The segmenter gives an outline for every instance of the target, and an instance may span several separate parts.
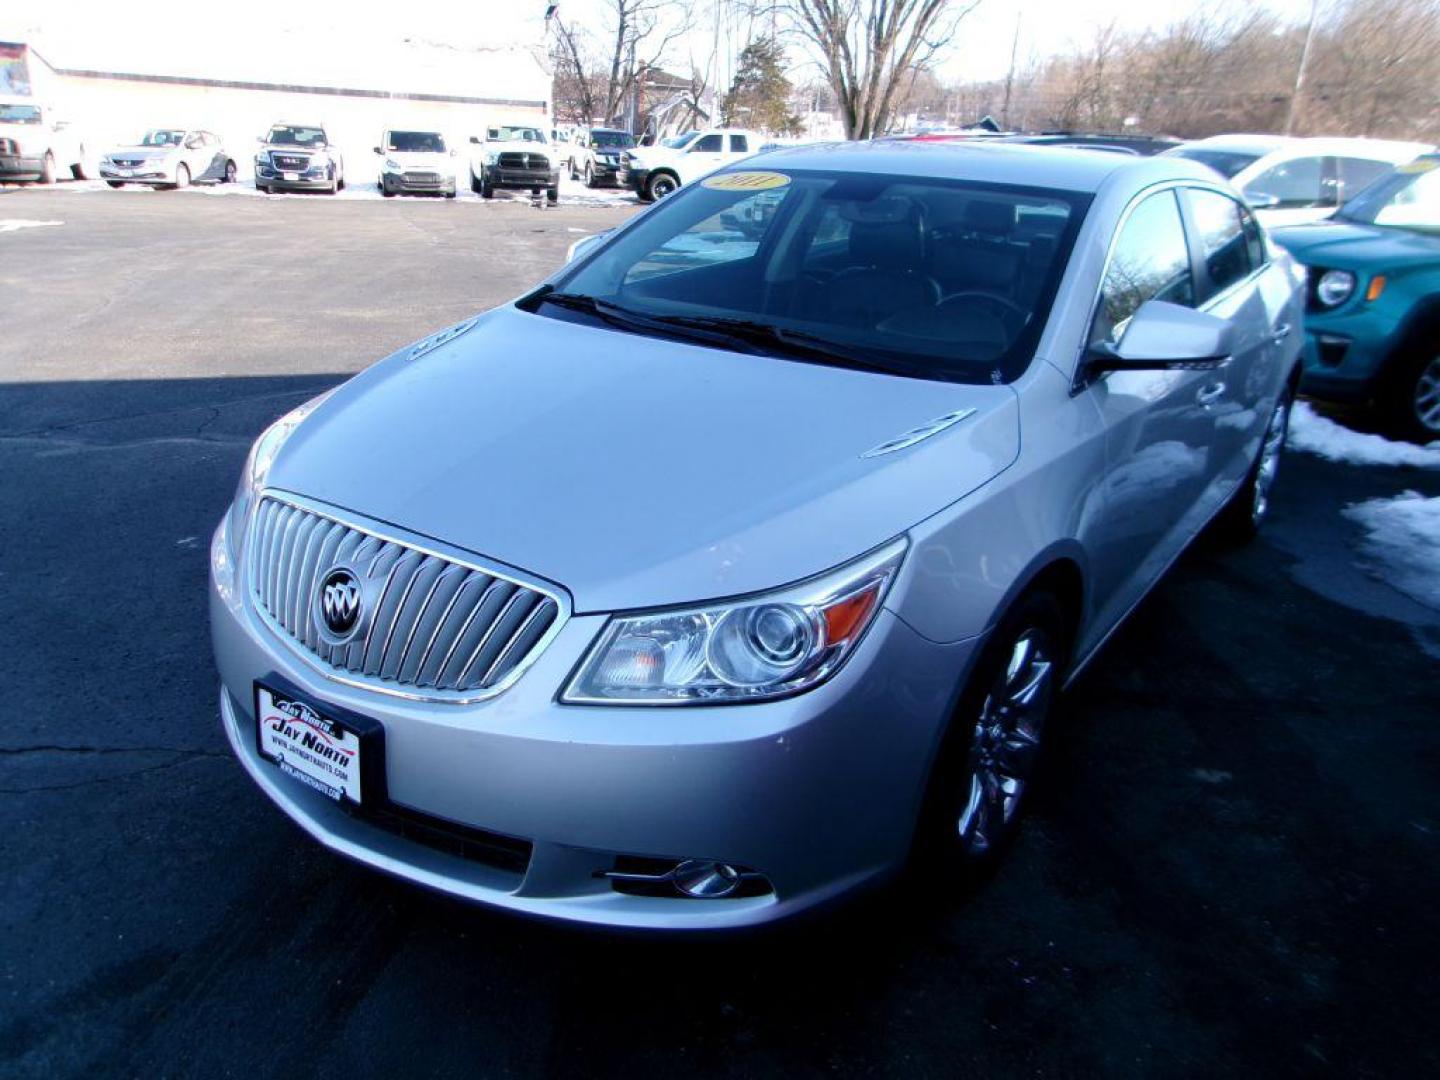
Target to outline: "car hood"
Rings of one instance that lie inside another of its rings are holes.
[[[177,151],[178,147],[128,145],[114,148],[109,152],[113,155],[117,154],[128,157],[143,157],[154,158],[165,157]]]
[[[1304,264],[1357,270],[1390,268],[1421,263],[1433,263],[1440,259],[1440,237],[1400,228],[1380,227],[1335,219],[1321,223],[1277,229],[1271,232],[1271,237]]]
[[[428,153],[428,151],[413,150],[405,151],[393,150],[386,154],[386,160],[393,161],[401,168],[425,168],[432,171],[443,170],[451,165],[451,155],[444,153]]]
[[[541,154],[547,157],[555,157],[554,153],[549,145],[530,141],[518,140],[496,140],[483,142],[480,148],[482,152],[524,152],[534,154]]]
[[[311,497],[462,548],[551,580],[570,591],[577,611],[606,611],[684,603],[769,589],[829,569],[882,544],[991,479],[1015,459],[1019,444],[1017,402],[1011,387],[916,380],[738,353],[553,319],[506,306],[482,316],[474,328],[413,361],[404,349],[354,378],[321,404],[284,447],[268,474],[271,487]],[[864,453],[942,415],[969,408],[974,414],[910,448],[865,458]]]

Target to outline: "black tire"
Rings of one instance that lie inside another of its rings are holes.
[[[992,870],[1015,839],[1026,795],[1036,776],[1036,768],[1068,659],[1070,646],[1064,609],[1057,597],[1041,588],[1023,595],[997,624],[970,676],[933,765],[916,834],[915,854],[919,870],[951,879],[976,879]]]
[[[56,181],[56,167],[54,158],[52,153],[47,151],[42,160],[39,182],[45,185],[53,185]]]
[[[86,162],[86,152],[85,147],[81,146],[79,151],[80,155],[80,160],[70,166],[71,175],[74,180],[87,180],[92,179],[91,172],[87,167]]]
[[[382,181],[381,186],[381,195],[386,198],[391,198],[395,196],[395,192],[390,187],[390,186]]]
[[[271,190],[268,186],[261,183],[257,180],[254,185],[257,191],[264,194],[270,194]]]
[[[221,183],[228,184],[236,183],[238,171],[236,163],[232,160],[227,160],[222,176]]]
[[[597,185],[591,163],[587,162],[584,175],[584,182],[586,187],[592,189],[598,186]]]
[[[648,179],[646,189],[647,201],[657,201],[673,193],[680,186],[678,180],[674,175],[667,172],[660,172],[651,175]]]
[[[120,189],[123,185],[123,181],[107,180],[107,185],[113,189]]]
[[[444,192],[444,197],[449,200],[454,200],[457,196],[457,190],[453,188]]]
[[[568,165],[569,177],[572,181],[580,179],[580,175],[574,157],[569,159]],[[587,171],[589,166],[587,161]]]
[[[550,205],[554,205],[558,204],[559,198],[559,187],[558,183],[547,189],[546,196],[547,201]]]
[[[191,178],[188,166],[182,163],[177,166],[175,183],[168,186],[173,190],[185,189],[190,186]]]
[[[1400,359],[1382,387],[1380,401],[1389,429],[1403,438],[1423,444],[1440,439],[1440,353],[1436,347],[1434,334],[1424,337],[1425,346]]]
[[[1257,457],[1245,479],[1216,517],[1212,529],[1213,534],[1224,543],[1243,544],[1255,539],[1268,517],[1272,492],[1282,454],[1294,397],[1293,383],[1288,383],[1271,411],[1269,421]]]
[[[482,190],[482,187],[480,179],[474,175],[473,170],[471,173],[470,185],[472,192],[479,194]]]
[[[482,177],[480,191],[482,198],[491,200],[494,196],[495,190],[490,181],[486,178]]]
[[[336,184],[336,192],[343,191],[346,186],[346,180],[342,169],[337,173]]]

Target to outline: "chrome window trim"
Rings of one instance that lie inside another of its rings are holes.
[[[574,609],[568,592],[556,584],[415,532],[359,515],[344,508],[280,489],[266,488],[257,493],[247,508],[243,550],[237,554],[238,587],[246,609],[279,641],[310,668],[330,681],[356,689],[419,703],[466,706],[493,699],[513,686],[549,647],[567,623]],[[250,578],[258,555],[252,544],[254,516],[267,498],[334,522],[379,541],[389,543],[472,570],[538,593],[558,605],[553,623],[512,671],[492,686],[475,691],[429,692],[405,689],[378,679],[337,670],[307,649],[256,601]]]
[[[1079,394],[1096,380],[1081,381],[1089,338],[1103,299],[1104,284],[1112,263],[1118,240],[1135,209],[1148,198],[1168,190],[1176,193],[1176,212],[1180,217],[1189,259],[1191,236],[1177,194],[1183,189],[1198,189],[1220,194],[1245,207],[1244,202],[1218,184],[1202,180],[1186,178],[1161,181],[1146,187],[1135,193],[1118,217],[1108,240],[1105,257],[1095,288],[1090,311],[1074,359],[1071,377],[1071,394]],[[1273,265],[1268,232],[1264,232],[1267,258],[1262,265],[1252,270],[1250,274],[1196,305],[1195,310],[1205,311]]]

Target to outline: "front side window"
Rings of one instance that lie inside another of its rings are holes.
[[[165,147],[180,146],[184,138],[185,133],[178,130],[156,129],[145,132],[139,145],[155,147]]]
[[[40,108],[34,105],[14,104],[0,104],[0,122],[8,123],[39,124],[42,118]]]
[[[1241,207],[1233,198],[1210,190],[1187,188],[1182,195],[1188,207],[1208,279],[1207,296],[1223,290],[1247,277],[1252,269],[1251,254],[1244,228]]]
[[[446,149],[443,137],[439,133],[410,131],[390,131],[387,140],[387,150],[402,153],[444,153]]]
[[[702,153],[709,152],[719,152],[723,149],[722,136],[717,134],[711,134],[702,137],[692,146],[690,152]]]
[[[1357,194],[1370,184],[1393,171],[1394,166],[1388,162],[1357,158],[1340,157],[1336,159],[1336,164],[1340,188],[1339,199],[1342,203]]]
[[[1319,157],[1306,157],[1283,162],[1264,171],[1246,184],[1243,193],[1252,206],[1263,209],[1292,209],[1334,206],[1333,187],[1328,188],[1324,183],[1323,159]]]
[[[682,134],[661,140],[661,145],[670,149],[684,149],[692,143],[700,134],[695,131],[691,131]]]
[[[1092,344],[1117,343],[1134,315],[1145,302],[1156,299],[1190,307],[1195,306],[1195,292],[1189,250],[1174,191],[1165,191],[1147,197],[1135,207],[1123,224],[1115,242],[1102,284],[1100,301],[1090,338]]]
[[[939,179],[802,170],[731,171],[688,186],[650,211],[555,283],[552,301],[542,291],[522,305],[548,317],[595,323],[663,338],[667,331],[724,349],[950,381],[984,383],[1010,381],[1031,361],[1090,197],[1086,194]]]

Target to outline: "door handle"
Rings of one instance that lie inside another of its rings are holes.
[[[1222,399],[1225,395],[1228,386],[1223,382],[1216,382],[1203,387],[1196,393],[1196,400],[1199,405],[1207,408]]]
[[[1284,323],[1277,326],[1272,333],[1272,341],[1277,344],[1281,343],[1290,335],[1292,327],[1289,323]]]

